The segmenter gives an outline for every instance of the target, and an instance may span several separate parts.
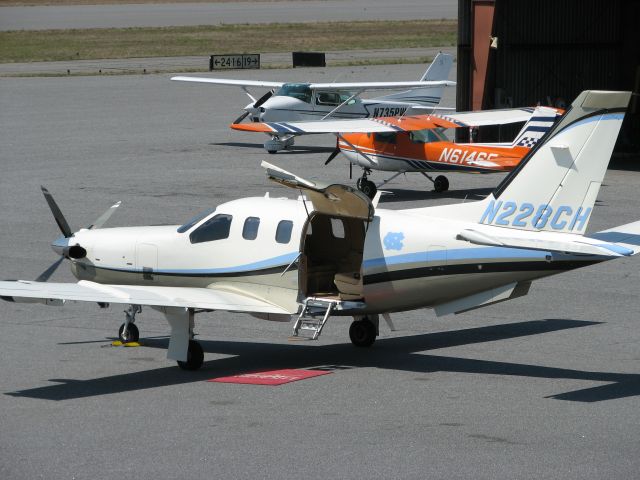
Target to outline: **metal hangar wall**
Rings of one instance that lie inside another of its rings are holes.
[[[457,87],[457,110],[485,109],[539,105],[566,106],[584,89],[630,90],[640,93],[640,0],[459,0]],[[640,154],[640,97],[634,96],[615,151]]]

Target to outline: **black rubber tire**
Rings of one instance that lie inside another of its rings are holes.
[[[356,182],[356,186],[358,190],[362,191],[362,186],[364,181],[365,183],[366,179],[362,177],[359,177]]]
[[[373,199],[375,196],[377,192],[377,187],[372,181],[366,180],[362,182],[362,184],[360,190],[361,191],[371,199]]]
[[[375,342],[376,336],[376,329],[374,324],[366,318],[362,320],[353,321],[349,329],[349,336],[351,341],[355,346],[364,348],[369,347]]]
[[[435,178],[434,183],[434,190],[438,193],[440,193],[448,190],[449,186],[449,182],[447,178],[447,177],[440,175]]]
[[[127,331],[127,337],[125,338],[123,334],[125,324],[123,323],[118,330],[118,334],[119,340],[123,343],[137,342],[139,339],[139,331],[136,325],[132,323],[129,324]]]
[[[203,351],[201,346],[198,342],[194,340],[190,340],[189,343],[186,362],[180,361],[176,361],[179,367],[184,370],[194,371],[199,369],[203,364],[204,356]]]
[[[277,150],[268,150],[266,151],[270,154],[274,154],[277,153]]]

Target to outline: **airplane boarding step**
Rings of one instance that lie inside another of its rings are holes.
[[[304,301],[304,306],[293,328],[292,337],[303,336],[315,340],[319,337],[324,326],[338,302],[336,300],[332,300],[310,297]]]

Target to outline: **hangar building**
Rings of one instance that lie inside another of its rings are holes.
[[[459,0],[457,87],[457,110],[484,109],[539,105],[567,106],[584,89],[632,90],[640,93],[640,0]],[[637,157],[640,153],[640,97],[634,96],[615,151]]]

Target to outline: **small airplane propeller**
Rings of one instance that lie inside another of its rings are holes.
[[[40,282],[46,282],[55,272],[65,258],[72,258],[76,259],[83,258],[86,254],[86,250],[78,244],[72,245],[66,240],[73,236],[73,232],[62,212],[49,191],[44,186],[40,186],[46,201],[63,236],[64,240],[61,238],[57,239],[52,245],[55,251],[61,256],[34,280]],[[120,205],[120,201],[108,208],[93,224],[86,228],[91,229],[101,228]]]
[[[341,151],[339,147],[337,145],[336,147],[327,159],[324,164],[324,165],[328,165]]]
[[[44,186],[40,186],[46,201],[52,213],[57,224],[65,238],[71,237],[73,233],[60,209],[50,193]]]
[[[273,94],[273,90],[268,90],[264,95],[254,102],[254,104],[243,112],[239,117],[234,120],[233,124],[237,124],[242,122],[251,112],[251,109],[257,109],[269,99]]]

